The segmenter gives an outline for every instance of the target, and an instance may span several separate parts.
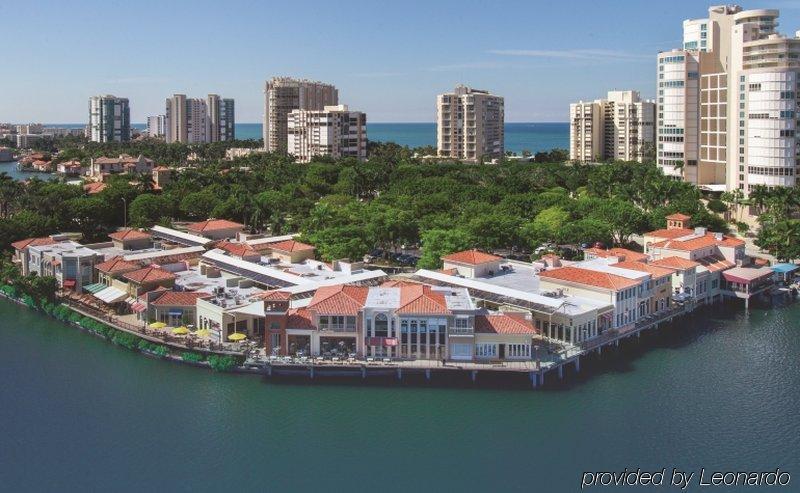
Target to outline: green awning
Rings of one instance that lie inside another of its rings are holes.
[[[102,283],[93,283],[95,284],[90,284],[82,287],[82,289],[89,292],[93,294],[109,287]]]

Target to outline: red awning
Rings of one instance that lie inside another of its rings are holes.
[[[145,304],[140,302],[137,302],[133,304],[132,303],[131,308],[134,312],[139,313],[146,310],[146,306]]]
[[[396,346],[398,345],[398,341],[397,338],[385,338],[384,343],[385,346]]]
[[[75,287],[76,283],[77,282],[73,279],[65,279],[62,283],[63,287],[70,288],[71,288]]]

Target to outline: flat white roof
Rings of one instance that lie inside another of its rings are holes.
[[[250,245],[260,245],[290,240],[300,235],[298,234],[288,234],[290,235],[274,236],[262,238],[250,239],[246,240],[246,243]]]
[[[136,253],[123,256],[124,261],[138,261],[155,259],[177,255],[196,253],[201,253],[205,251],[205,248],[201,246],[196,246],[194,247],[187,247],[152,251],[148,251],[144,253]]]
[[[314,283],[294,274],[287,273],[281,270],[269,267],[226,255],[219,249],[214,249],[203,253],[203,258],[222,264],[221,268],[226,265],[245,271],[246,272],[233,272],[242,275],[248,272],[253,274],[252,280],[260,282],[260,276],[264,276],[295,285],[313,285]]]
[[[646,272],[622,268],[609,265],[605,262],[608,259],[599,258],[581,262],[574,265],[575,267],[582,268],[589,270],[611,274],[633,280],[639,280],[650,276],[650,274]]]
[[[563,309],[566,314],[578,314],[604,307],[611,305],[593,300],[571,296],[556,298],[545,296],[535,293],[523,291],[485,282],[481,280],[462,278],[424,269],[416,271],[415,275],[467,288],[479,290],[544,306],[555,311]]]
[[[388,276],[383,270],[366,270],[355,274],[341,276],[320,280],[309,280],[303,279],[304,284],[283,288],[281,290],[293,294],[297,294],[309,291],[315,290],[320,287],[325,286],[332,286],[345,284],[362,282],[381,278]]]
[[[213,240],[200,236],[157,225],[151,228],[151,232],[156,236],[163,235],[167,239],[184,240],[193,244],[205,245],[215,240]]]

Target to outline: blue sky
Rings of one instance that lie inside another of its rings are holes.
[[[211,92],[236,99],[238,122],[261,121],[263,80],[277,74],[313,78],[336,84],[341,102],[366,112],[371,122],[434,121],[435,95],[461,83],[487,89],[506,98],[506,121],[566,121],[569,101],[600,97],[609,89],[638,89],[645,97],[654,98],[657,51],[680,46],[683,19],[705,17],[709,4],[696,1],[472,1],[468,0],[390,1],[280,1],[232,0],[221,1],[149,0],[40,0],[28,2],[0,2],[4,74],[0,75],[0,121],[84,122],[89,95],[109,93],[130,98],[133,122],[142,122],[148,114],[163,113],[165,97],[177,92],[200,98]],[[781,8],[780,30],[789,34],[800,28],[800,1],[781,0],[768,3],[742,2],[745,8]]]

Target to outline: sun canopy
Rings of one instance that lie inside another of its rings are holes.
[[[114,303],[122,300],[127,297],[127,293],[117,288],[113,287],[107,287],[100,291],[94,293],[95,298],[96,297],[105,303]]]
[[[93,294],[103,290],[107,288],[106,284],[100,283],[93,283],[95,284],[91,284],[84,286],[83,285],[83,290],[89,292]]]
[[[782,263],[771,266],[772,271],[783,274],[789,273],[794,271],[800,268],[798,265],[789,263]]]
[[[229,334],[228,339],[231,341],[240,341],[246,339],[246,335],[242,333],[237,333]]]

